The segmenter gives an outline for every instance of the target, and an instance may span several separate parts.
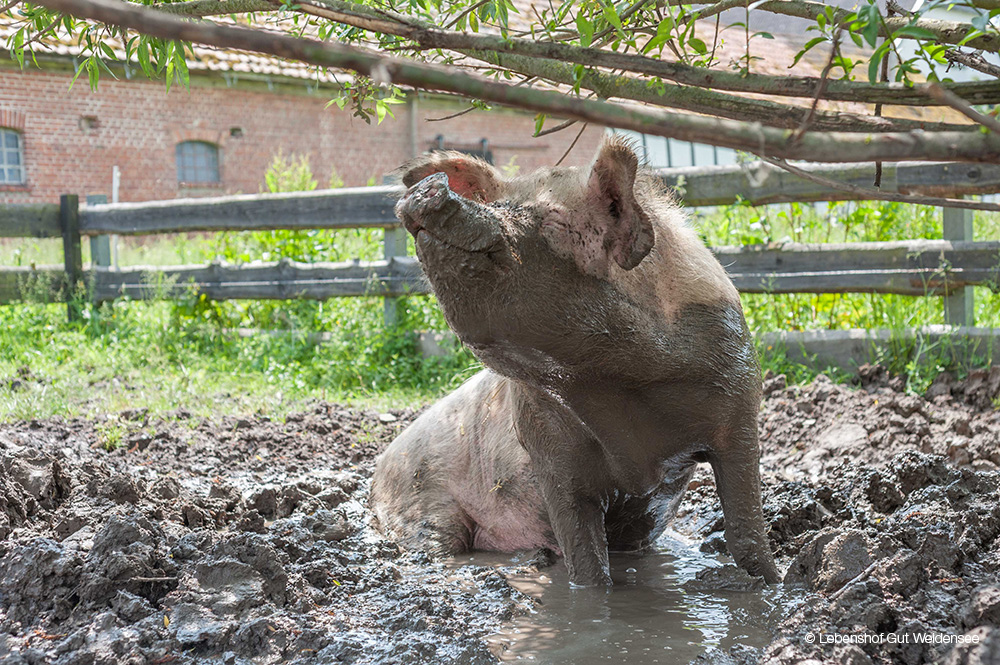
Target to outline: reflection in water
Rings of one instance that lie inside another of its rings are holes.
[[[688,663],[711,647],[727,651],[734,645],[761,647],[771,641],[771,631],[781,612],[779,602],[788,593],[778,588],[747,592],[696,589],[690,584],[699,570],[721,565],[721,558],[703,554],[669,533],[656,552],[643,555],[612,554],[611,562],[613,589],[571,588],[562,562],[539,572],[504,571],[513,586],[537,600],[537,612],[515,619],[509,629],[491,639],[504,662],[531,662],[549,665],[584,665],[613,662],[640,665],[656,663]],[[457,559],[456,564],[496,565],[501,567],[518,563],[517,559],[489,553],[477,553]]]

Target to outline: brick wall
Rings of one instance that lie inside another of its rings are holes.
[[[191,91],[175,85],[168,94],[162,83],[143,80],[115,80],[103,75],[98,92],[92,92],[83,77],[69,90],[70,73],[60,70],[14,69],[0,66],[0,124],[23,131],[27,182],[23,187],[0,186],[0,203],[56,202],[61,193],[111,194],[112,166],[121,168],[120,200],[129,201],[154,200],[213,193],[256,193],[263,188],[263,175],[275,153],[307,155],[321,188],[328,182],[333,169],[348,186],[364,185],[371,177],[380,183],[382,176],[409,158],[411,150],[409,106],[394,106],[395,118],[372,126],[335,106],[324,108],[331,93],[308,94],[302,82],[300,92],[286,84],[271,92],[265,88],[225,87],[220,78],[192,78]],[[463,109],[460,104],[439,98],[421,98],[417,104],[417,148],[422,151],[434,145],[436,136],[443,135],[448,146],[476,144],[482,137],[488,139],[498,166],[514,161],[525,171],[558,161],[577,133],[576,127],[539,139],[532,138],[533,116],[505,111],[475,111],[444,122],[425,122]],[[221,186],[191,189],[178,186],[175,161],[175,143],[186,140],[203,140],[219,145]],[[591,159],[603,130],[590,126],[564,164],[583,164]]]

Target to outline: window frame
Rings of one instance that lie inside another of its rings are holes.
[[[24,187],[27,183],[27,171],[25,161],[25,142],[23,132],[17,128],[2,126],[0,130],[0,187]],[[20,179],[13,181],[7,179],[7,175],[10,170],[18,170]],[[16,137],[16,145],[12,148],[8,146],[8,136]],[[16,164],[7,161],[12,153],[18,159]]]
[[[221,172],[220,146],[209,141],[199,140],[188,140],[175,143],[175,164],[178,186],[210,187],[221,185],[222,181]],[[196,151],[185,155],[185,146],[207,146],[212,151],[200,154]],[[211,163],[198,161],[206,155],[212,155]],[[205,175],[214,176],[214,179],[204,179]]]

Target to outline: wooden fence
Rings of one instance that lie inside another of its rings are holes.
[[[385,296],[388,318],[392,319],[395,296],[429,292],[417,259],[406,256],[406,234],[392,212],[400,187],[386,186],[297,193],[251,195],[107,205],[102,197],[88,197],[88,204],[80,207],[77,195],[64,195],[59,205],[0,206],[0,237],[63,237],[64,266],[0,267],[0,303],[12,302],[31,292],[31,297],[56,301],[66,299],[68,285],[84,290],[93,302],[125,296],[136,299],[177,295],[194,288],[214,299],[322,299],[339,296]],[[947,320],[956,325],[974,326],[970,286],[1000,284],[1000,241],[973,242],[971,210],[945,209],[943,240],[713,248],[741,291],[751,293],[887,293],[946,297]],[[305,264],[293,262],[156,267],[142,266],[112,269],[107,234],[132,235],[204,231],[343,228],[381,227],[386,231],[383,261]],[[857,196],[824,187],[764,164],[738,166],[676,169],[659,173],[666,183],[677,188],[688,207],[713,206],[742,200],[753,204],[846,200]],[[883,191],[958,196],[1000,192],[1000,165],[907,163],[884,166]],[[811,166],[826,178],[870,187],[873,166]],[[85,271],[81,256],[82,238],[90,238],[93,264]]]

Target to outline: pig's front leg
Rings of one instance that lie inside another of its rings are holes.
[[[571,583],[582,586],[611,585],[608,557],[608,544],[605,529],[606,503],[587,489],[588,482],[599,472],[593,466],[593,457],[587,454],[588,448],[597,444],[575,416],[552,398],[540,392],[521,387],[515,401],[515,426],[520,443],[529,453],[555,540],[563,554]]]
[[[749,414],[741,425],[733,429],[727,428],[719,432],[719,439],[709,459],[713,469],[724,516],[727,548],[737,564],[753,575],[761,576],[769,583],[776,583],[780,580],[770,547],[761,501],[761,482],[759,468],[759,449],[756,418],[754,414]]]

